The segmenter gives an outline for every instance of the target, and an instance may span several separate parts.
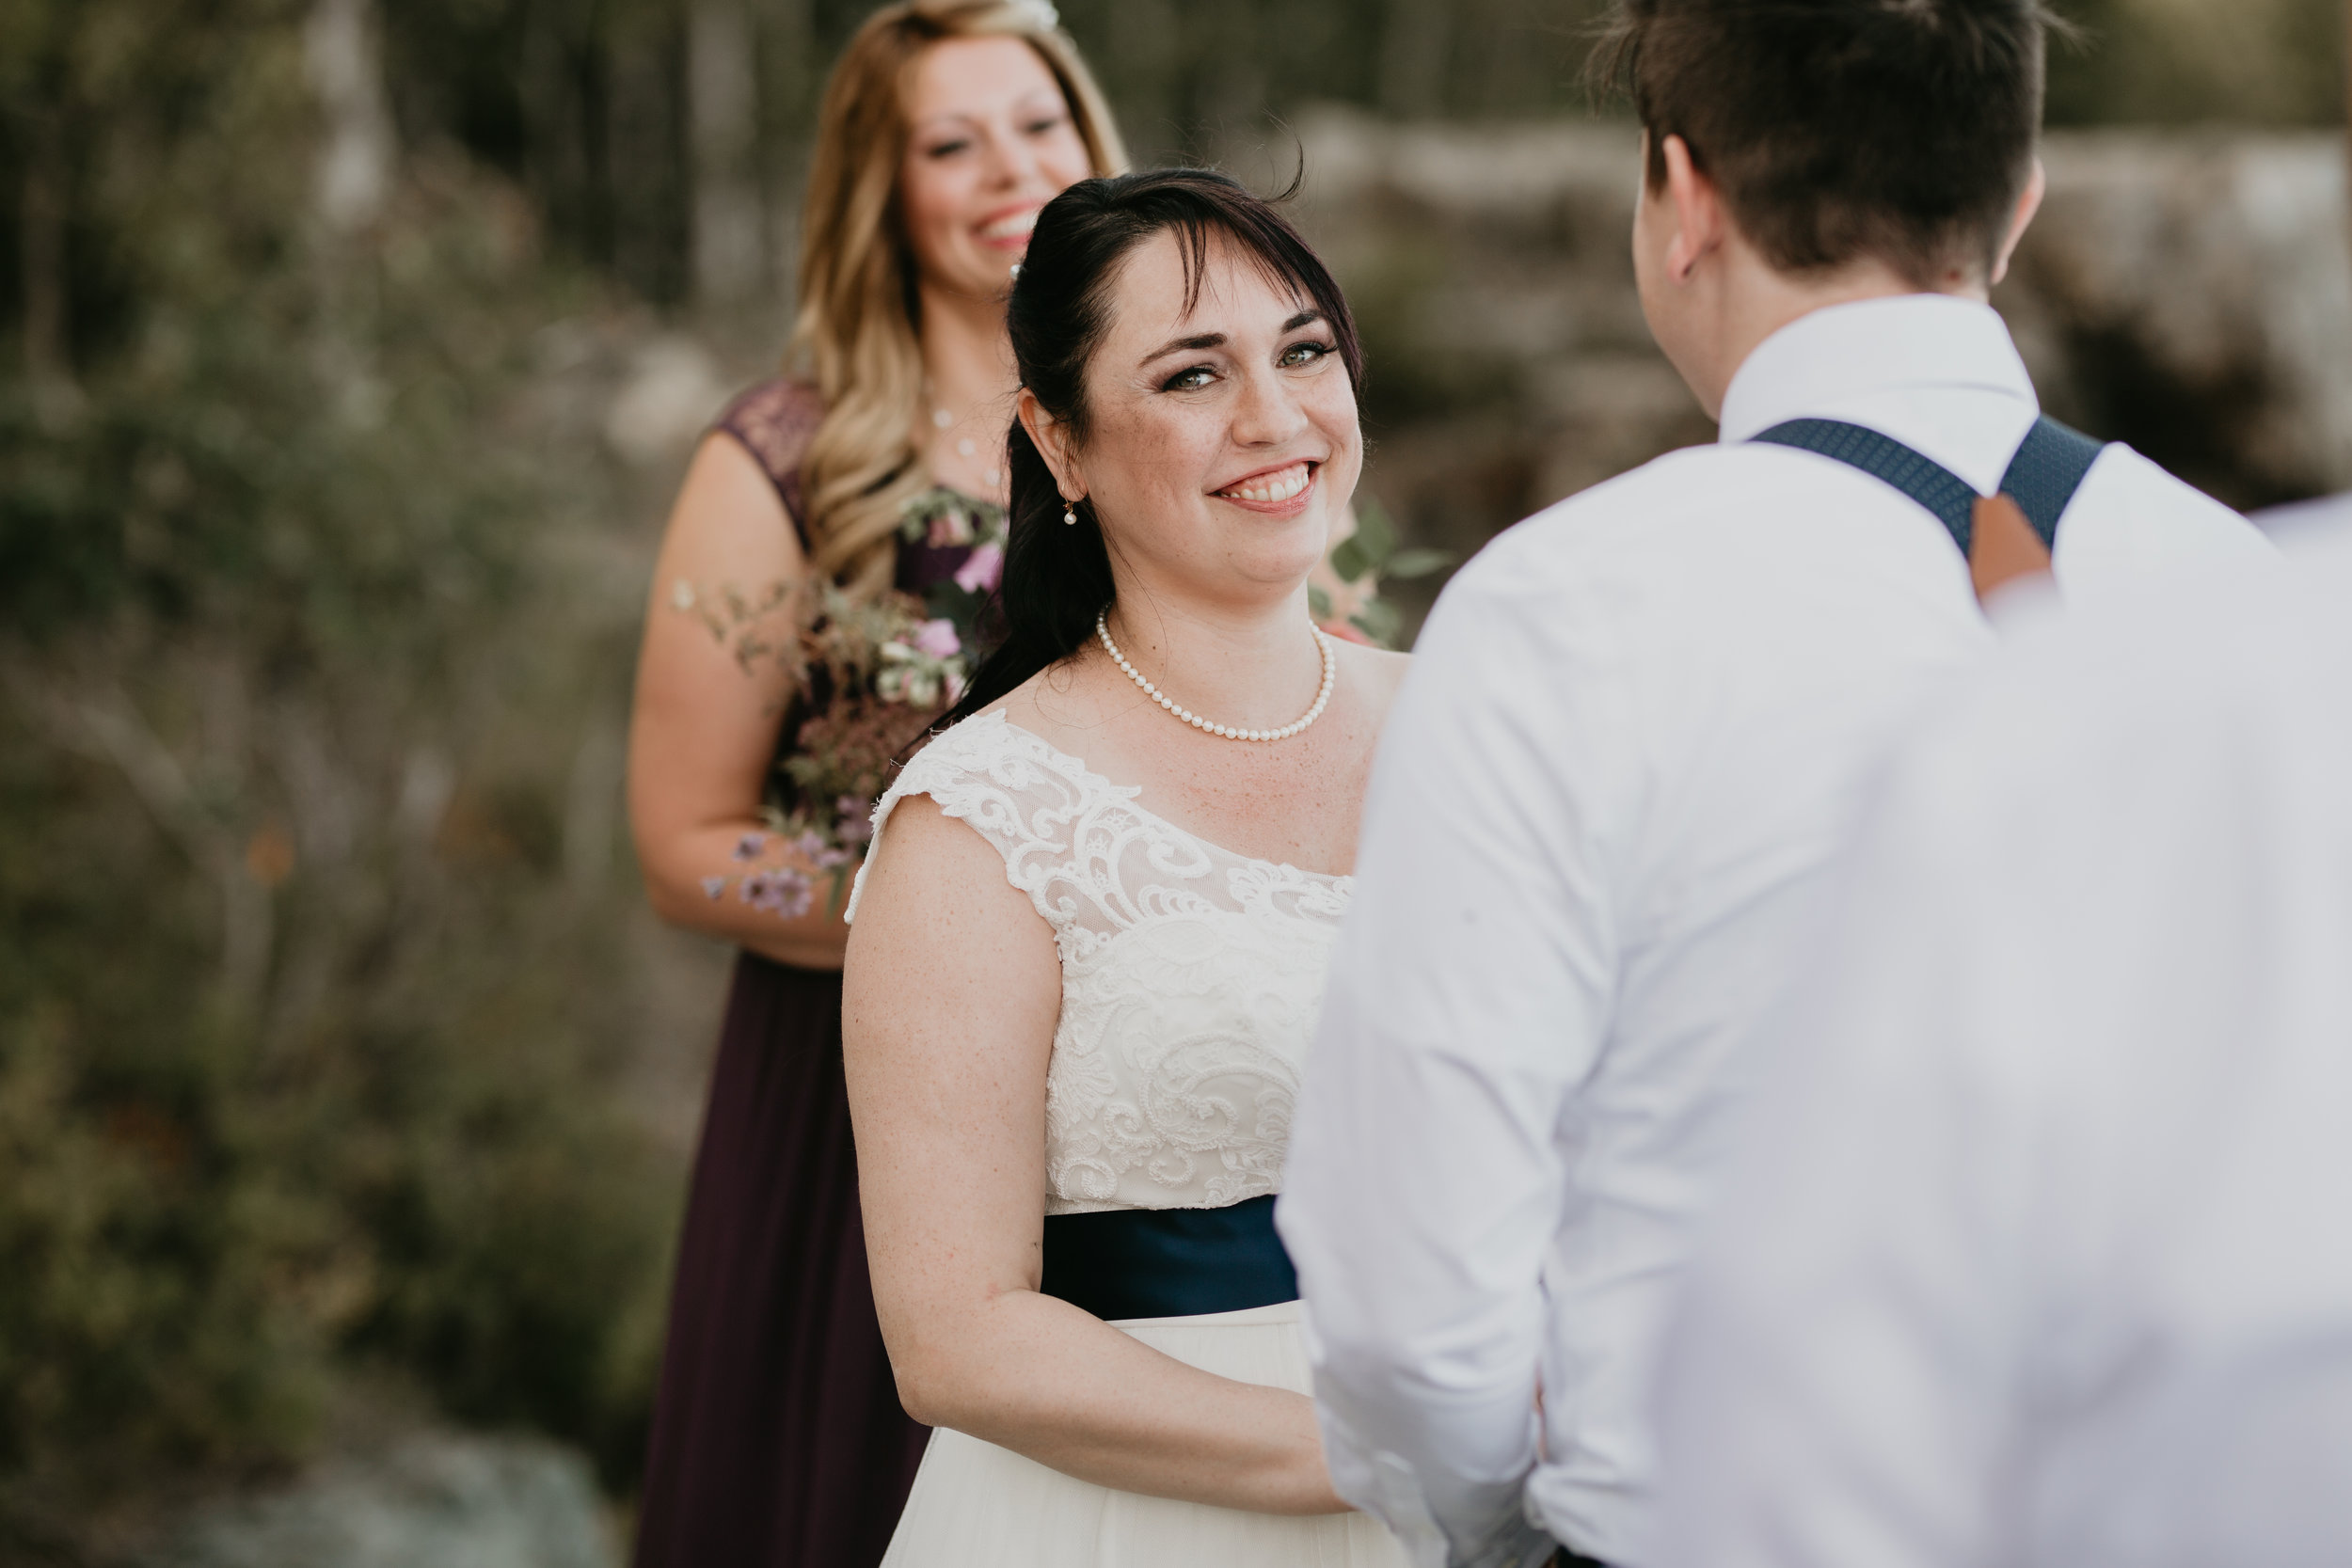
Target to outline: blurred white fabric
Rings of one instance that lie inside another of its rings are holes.
[[[2352,492],[2268,509],[2252,515],[2251,520],[2267,531],[2285,535],[2309,527],[2334,525],[2352,526]]]
[[[2216,580],[2027,630],[1898,759],[1849,867],[1815,980],[1764,1035],[1758,1062],[1772,1086],[1752,1103],[1664,1364],[1664,1568],[2311,1568],[2352,1562],[2352,526],[2296,536],[2290,572]]]
[[[1425,1564],[1531,1562],[1552,1537],[1621,1568],[1642,1568],[1652,1493],[1651,1366],[1709,1172],[1714,1107],[1737,1093],[1729,1050],[1779,992],[1812,938],[1821,871],[1851,832],[1859,784],[1929,692],[1995,646],[1963,558],[1936,518],[1895,489],[1822,456],[1741,442],[1803,415],[1854,420],[1910,444],[1980,488],[1994,488],[2038,413],[2033,388],[1999,316],[1981,304],[1915,295],[1828,309],[1784,328],[1743,365],[1724,406],[1724,444],[1672,454],[1516,527],[1454,577],[1428,623],[1381,745],[1346,921],[1294,1131],[1278,1219],[1301,1276],[1328,1461],[1342,1495],[1385,1517]],[[2070,604],[2086,607],[2163,571],[2276,560],[2246,521],[2119,446],[2096,463],[2058,537],[2055,569]]]
[[[1401,1568],[1403,1554],[1389,1531],[1362,1513],[1279,1517],[1117,1491],[1068,1476],[997,1446],[945,1427],[935,1429],[882,1568]],[[1311,1375],[1299,1331],[1297,1303],[1218,1314],[1120,1322],[1113,1325],[1178,1361],[1235,1381],[1308,1392]]]

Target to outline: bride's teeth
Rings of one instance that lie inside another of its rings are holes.
[[[1264,504],[1280,502],[1294,498],[1305,489],[1311,478],[1311,471],[1307,466],[1301,465],[1271,480],[1233,487],[1220,493],[1230,498]]]

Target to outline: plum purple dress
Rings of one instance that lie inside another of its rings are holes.
[[[637,1568],[873,1568],[887,1548],[930,1433],[902,1412],[871,1300],[843,1073],[840,973],[792,968],[744,951],[737,961],[688,1201],[644,1480],[634,1561]],[[780,379],[752,388],[730,406],[715,427],[740,442],[770,475],[806,547],[798,467],[823,409],[810,388]],[[917,593],[954,577],[971,547],[911,543],[898,546],[898,586]],[[788,749],[800,716],[788,714],[779,745]]]

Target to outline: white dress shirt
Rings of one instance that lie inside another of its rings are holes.
[[[1293,1138],[1279,1217],[1307,1302],[1327,1450],[1341,1494],[1388,1521],[1427,1564],[1532,1561],[1550,1533],[1587,1555],[1639,1568],[1653,1485],[1650,1364],[1705,1186],[1712,1107],[1733,1094],[1726,1047],[1781,989],[1811,929],[1820,872],[1846,832],[1862,771],[1930,688],[1994,645],[1961,554],[1934,516],[1880,482],[1814,454],[1740,442],[1791,417],[1843,417],[1909,443],[1984,490],[1994,488],[2038,411],[2028,378],[1997,315],[1963,300],[1920,296],[1824,309],[1783,330],[1751,356],[1729,391],[1720,445],[1675,453],[1522,522],[1455,576],[1426,626],[1382,744],[1359,856],[1357,903],[1343,932]],[[2169,562],[2267,555],[2246,522],[2119,447],[2095,465],[2060,533],[2055,568],[2067,594],[2080,599]]]
[[[1750,1101],[1666,1356],[1661,1562],[1678,1568],[2331,1568],[2352,1562],[2352,526],[2290,547],[2299,571],[2240,578],[2025,632],[1899,758],[1851,859],[1811,976],[1756,1048],[1771,1085]]]

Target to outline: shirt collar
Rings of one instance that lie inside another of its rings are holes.
[[[1780,329],[1756,349],[1737,372],[1726,393],[1720,421],[1721,441],[1744,442],[1777,424],[1881,392],[1921,388],[1982,389],[2038,404],[2029,377],[2003,320],[1989,306],[1947,295],[1915,294],[1838,305],[1814,311]]]

